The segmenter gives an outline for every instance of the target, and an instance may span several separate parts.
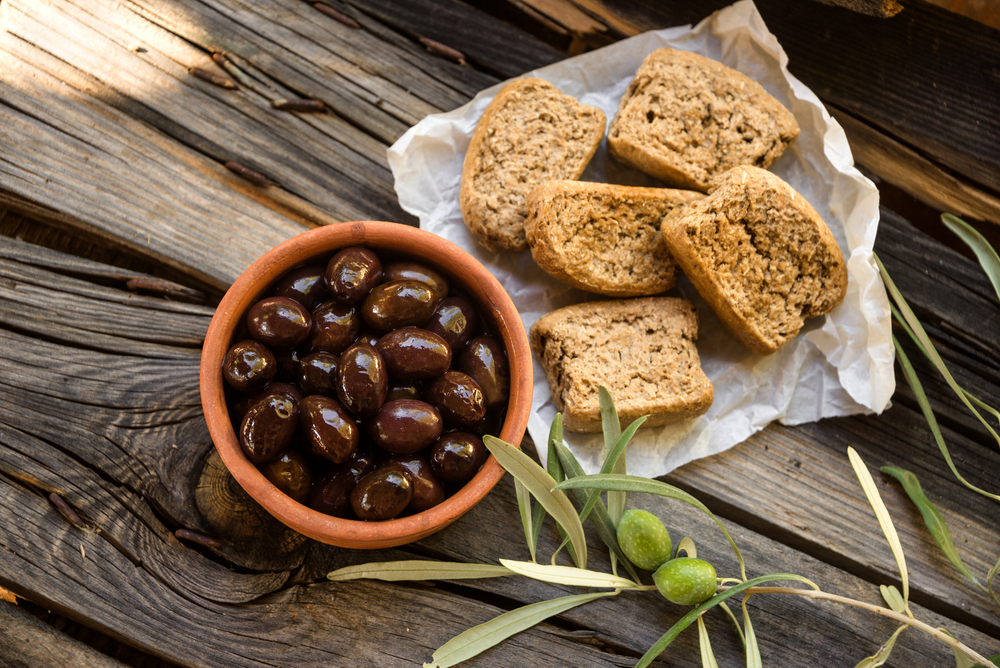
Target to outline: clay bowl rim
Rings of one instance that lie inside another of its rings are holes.
[[[293,237],[259,257],[232,285],[220,303],[206,333],[200,368],[200,386],[202,403],[211,438],[223,462],[242,488],[271,514],[291,528],[311,538],[342,547],[370,549],[402,545],[427,536],[451,524],[478,503],[498,482],[505,471],[492,455],[469,483],[436,507],[411,516],[380,522],[368,522],[331,517],[298,503],[274,487],[243,454],[228,413],[221,370],[223,359],[246,310],[273,281],[295,266],[332,254],[339,249],[360,244],[431,264],[461,285],[463,294],[472,299],[500,337],[507,352],[511,383],[508,409],[499,438],[518,447],[526,429],[531,407],[533,372],[528,339],[516,307],[495,277],[479,262],[459,246],[419,228],[383,221],[359,221],[320,227]]]

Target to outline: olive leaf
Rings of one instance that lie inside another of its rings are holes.
[[[894,526],[868,469],[853,447],[848,446],[848,457],[866,496],[875,513],[877,520],[890,547],[900,572],[904,605],[904,610],[911,616],[908,607],[908,594],[909,590],[908,577],[903,550]]]
[[[620,422],[613,399],[605,386],[601,385],[598,389],[601,418],[604,437],[605,466],[621,434]],[[625,507],[625,492],[615,492],[607,493],[608,512],[616,528]],[[625,452],[624,452],[613,461],[612,471],[603,471],[623,474],[627,473]]]
[[[693,558],[697,558],[697,550],[693,541],[690,537],[684,537],[680,542],[675,553],[675,557],[679,557],[681,552],[683,551],[687,557]]]
[[[519,480],[515,479],[515,493],[526,540],[532,561],[536,561],[537,542],[534,527],[534,517],[532,512],[531,499],[530,493],[524,485]]]
[[[565,493],[552,491],[557,482],[543,469],[528,456],[516,448],[488,434],[483,439],[484,444],[494,456],[504,469],[511,473],[514,478],[521,481],[534,497],[556,521],[566,530],[577,557],[577,565],[582,568],[586,568],[587,550],[583,528],[574,508]]]
[[[506,568],[515,573],[534,579],[552,583],[589,587],[594,587],[624,589],[633,589],[639,587],[639,584],[629,579],[605,573],[577,568],[563,566],[541,565],[531,562],[500,559],[500,563]]]
[[[565,475],[558,455],[556,451],[556,444],[563,444],[563,422],[561,413],[557,413],[553,419],[548,436],[546,469],[557,483],[565,479]],[[578,558],[569,542],[568,535],[561,525],[557,523],[557,529],[561,539],[561,543],[551,556],[551,562],[553,566],[560,551],[567,546],[573,563],[578,563]],[[537,546],[537,538],[545,512],[544,508],[539,503],[535,508],[533,517],[535,532],[533,539]]]
[[[942,222],[966,244],[975,254],[982,268],[989,278],[999,299],[1000,297],[1000,258],[996,251],[982,235],[973,227],[960,218],[950,213],[943,213],[941,217]]]
[[[892,585],[880,585],[880,591],[889,608],[895,612],[902,613],[905,608],[905,603],[901,595],[896,587]]]
[[[956,668],[975,668],[976,665],[971,658],[964,653],[960,651],[955,647],[951,647],[956,663]],[[939,630],[953,638],[956,637],[943,627],[938,627]]]
[[[694,497],[686,492],[675,487],[659,481],[629,475],[607,474],[596,474],[579,477],[571,477],[556,486],[556,489],[594,489],[610,491],[615,490],[630,492],[639,492],[652,494],[681,501],[701,510],[714,520],[727,539],[739,562],[742,576],[746,578],[745,564],[741,553],[726,529],[708,508]]]
[[[1000,666],[1000,653],[988,658],[991,665],[990,667],[984,666],[981,664],[975,664],[974,668],[991,668],[994,666]]]
[[[617,439],[604,462],[600,471],[601,474],[612,473],[620,456],[624,455],[624,449],[636,431],[647,419],[645,415],[634,421]],[[590,493],[584,506],[580,513],[581,521],[585,521],[600,498],[600,490],[596,490]],[[609,515],[616,528],[619,518],[615,518],[614,513],[609,509]],[[614,492],[609,491],[609,506],[611,501],[610,494],[625,494],[619,490]]]
[[[475,656],[508,638],[541,622],[550,617],[599,598],[618,595],[618,590],[608,592],[599,592],[562,597],[525,606],[505,613],[489,621],[469,629],[448,641],[433,653],[432,662],[423,664],[423,668],[448,668]]]
[[[898,628],[882,646],[878,650],[874,655],[864,658],[854,668],[876,668],[883,665],[889,658],[895,643],[902,631],[910,627],[904,624]]]
[[[719,603],[719,605],[733,623],[735,629],[740,638],[742,646],[746,649],[746,639],[741,625],[733,613],[725,602]]]
[[[712,650],[710,640],[703,616],[699,616],[697,621],[699,634],[699,644],[702,663],[702,668],[720,668]]]
[[[881,472],[891,476],[899,481],[910,499],[917,507],[923,517],[924,523],[942,552],[955,568],[978,586],[985,592],[986,589],[963,563],[954,544],[947,526],[940,513],[924,493],[916,476],[910,471],[894,467],[885,466],[881,468]]]
[[[359,579],[371,579],[387,581],[434,580],[439,579],[455,580],[460,579],[472,579],[507,576],[513,574],[511,570],[498,565],[422,560],[406,560],[408,561],[378,562],[348,566],[328,573],[327,578],[333,581],[345,581]]]
[[[743,598],[742,607],[745,629],[744,634],[745,642],[746,664],[747,668],[762,668],[762,659],[747,607],[747,602],[751,596],[747,596]]]
[[[1000,557],[997,562],[991,569],[987,575],[986,582],[988,590],[995,603],[1000,607],[1000,599],[993,588],[993,581],[1000,572]]]

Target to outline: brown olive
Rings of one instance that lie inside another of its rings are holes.
[[[297,405],[299,401],[304,397],[298,386],[292,384],[279,382],[275,382],[268,385],[265,389],[253,394],[243,395],[236,400],[234,404],[234,408],[236,413],[241,420],[250,408],[266,396],[275,393],[284,393],[286,397]]]
[[[441,337],[426,330],[414,327],[391,331],[380,339],[376,347],[383,359],[390,378],[394,381],[413,381],[433,378],[438,376],[448,369],[451,363],[452,353],[450,347]]]
[[[353,304],[361,300],[377,285],[382,281],[383,273],[382,264],[377,255],[368,249],[357,247],[350,247],[337,252],[327,265],[325,275],[327,287],[333,300],[342,304]]]
[[[269,297],[254,304],[247,313],[246,326],[251,337],[263,343],[273,350],[293,348],[308,338],[312,325],[310,313],[303,305],[296,301],[285,297]]]
[[[357,449],[359,438],[359,432],[355,421],[337,401],[331,398],[319,395],[312,395],[304,398],[299,404],[299,422],[309,445],[316,454],[335,463],[346,461]]]
[[[236,344],[231,347],[224,358],[223,367],[224,380],[234,389],[241,392],[254,392],[263,388],[272,380],[277,371],[277,362],[272,352],[262,344],[251,339],[247,339]]]
[[[387,391],[385,402],[401,399],[408,399],[423,400],[422,388],[416,383],[412,382],[390,382]]]
[[[438,272],[422,264],[408,261],[397,261],[385,265],[383,279],[386,283],[397,280],[416,280],[429,286],[435,294],[439,301],[447,297],[449,290],[449,285],[446,279]]]
[[[472,427],[486,415],[486,401],[481,388],[469,375],[458,371],[448,371],[426,386],[424,394],[426,401],[438,409],[446,425],[456,427]]]
[[[429,462],[432,469],[441,480],[451,483],[466,483],[476,474],[488,457],[489,453],[480,438],[472,434],[463,432],[452,432],[442,436],[430,449]]]
[[[486,399],[487,406],[493,407],[507,402],[509,394],[509,367],[503,348],[490,335],[482,335],[471,340],[462,351],[459,357],[458,369],[472,377],[481,388]]]
[[[272,291],[275,296],[290,298],[300,303],[311,311],[329,298],[324,279],[325,266],[319,264],[313,264],[294,269],[283,276],[276,282]]]
[[[367,424],[369,434],[376,445],[389,452],[399,454],[412,454],[433,443],[442,434],[443,422],[439,412],[432,406],[422,401],[403,399],[385,403],[375,416]]]
[[[441,482],[434,474],[426,457],[420,454],[414,455],[390,455],[378,463],[379,469],[399,467],[409,471],[413,484],[413,492],[412,499],[406,507],[404,512],[411,513],[422,512],[441,503],[445,497],[445,491]]]
[[[382,332],[387,332],[398,328],[423,324],[433,313],[439,301],[432,289],[424,283],[412,280],[399,280],[382,284],[373,289],[364,300],[360,310],[362,318],[367,325]]]
[[[304,456],[291,448],[277,458],[260,466],[260,470],[269,481],[282,492],[297,502],[305,504],[309,497],[312,481],[312,471]]]
[[[299,368],[300,361],[304,354],[300,348],[282,351],[275,354],[276,358],[278,370],[274,378],[275,381],[291,383],[297,383],[299,378]]]
[[[251,407],[244,416],[240,427],[240,445],[247,457],[255,464],[266,462],[278,456],[287,449],[298,425],[299,410],[295,403],[284,392],[276,392],[267,395]]]
[[[342,405],[350,412],[359,417],[369,417],[375,415],[384,403],[388,384],[388,375],[382,358],[376,349],[366,342],[361,342],[353,345],[345,351],[341,359],[336,381],[336,394]]]
[[[318,351],[302,358],[299,367],[298,383],[306,395],[322,394],[328,396],[334,396],[336,391],[336,382],[340,358],[335,354],[324,351]]]
[[[313,325],[308,341],[308,345],[311,352],[322,350],[339,355],[354,342],[361,329],[362,322],[358,315],[357,308],[353,306],[339,304],[333,301],[326,301],[312,313]]]
[[[351,495],[351,506],[358,518],[364,520],[385,520],[394,518],[406,508],[413,496],[413,484],[408,472],[401,468],[390,468],[372,471],[358,482]]]
[[[440,336],[449,344],[453,351],[461,350],[462,346],[471,339],[479,324],[479,316],[473,305],[466,298],[459,296],[453,296],[441,301],[429,320],[424,324],[423,328]]]
[[[375,469],[374,460],[371,454],[359,448],[351,458],[335,467],[327,474],[317,481],[310,496],[309,506],[315,510],[335,517],[348,518],[353,516],[350,500],[351,494],[360,479]]]
[[[383,333],[370,328],[365,328],[358,336],[355,342],[359,342],[363,341],[369,343],[372,347],[376,346],[378,340],[382,337]]]

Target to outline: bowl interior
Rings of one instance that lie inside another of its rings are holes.
[[[271,285],[289,270],[311,261],[325,260],[341,248],[357,245],[370,248],[386,260],[404,258],[428,264],[446,276],[455,290],[474,302],[489,331],[504,345],[510,368],[510,400],[499,438],[518,447],[525,430],[531,403],[532,373],[530,353],[524,327],[510,298],[489,271],[458,246],[420,229],[394,223],[364,221],[322,227],[294,237],[266,253],[241,275],[223,298],[210,325],[203,350],[200,373],[203,406],[213,442],[228,469],[243,488],[277,519],[299,532],[320,541],[344,547],[363,548],[389,547],[417,540],[449,525],[479,501],[503,475],[503,470],[492,456],[468,484],[436,507],[408,517],[379,522],[339,519],[313,510],[292,500],[273,486],[243,454],[229,416],[221,370],[223,357],[241,332],[245,311],[268,291]]]

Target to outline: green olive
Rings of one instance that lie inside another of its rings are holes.
[[[701,559],[686,557],[681,557],[666,562],[656,570],[653,576],[657,588],[666,599],[678,605],[696,605],[710,598],[717,592],[716,569],[709,563]]]
[[[631,508],[623,513],[618,525],[617,534],[619,545],[627,557],[638,567],[650,571],[654,571],[671,558],[672,544],[668,531],[661,520],[650,512]]]

